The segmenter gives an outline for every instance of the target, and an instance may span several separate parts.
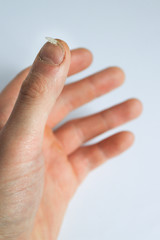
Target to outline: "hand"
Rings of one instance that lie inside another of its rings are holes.
[[[117,67],[111,67],[98,72],[72,84],[68,84],[63,88],[66,77],[77,73],[88,67],[92,61],[92,54],[88,49],[81,48],[70,51],[68,46],[64,41],[59,40],[57,45],[47,42],[38,54],[32,66],[19,73],[5,88],[0,95],[0,124],[1,128],[0,135],[0,239],[30,239],[35,240],[48,239],[57,239],[58,233],[68,204],[73,195],[78,187],[88,174],[92,170],[109,159],[118,155],[132,145],[134,138],[133,134],[129,132],[120,132],[98,143],[88,146],[82,146],[82,144],[96,136],[108,130],[120,125],[137,117],[142,112],[142,105],[140,101],[136,99],[131,99],[98,113],[85,117],[69,121],[59,128],[53,133],[52,128],[64,118],[69,112],[90,101],[110,91],[119,86],[123,83],[125,76],[122,70]]]

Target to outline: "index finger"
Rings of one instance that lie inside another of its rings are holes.
[[[18,74],[12,81],[7,84],[5,88],[1,91],[0,96],[0,128],[2,128],[7,120],[10,114],[15,103],[22,84],[22,83],[27,76],[30,70],[31,66],[29,66]],[[84,48],[79,48],[71,50],[71,62],[68,74],[68,76],[70,76],[79,72],[85,69],[91,64],[92,60],[92,54],[88,49]]]

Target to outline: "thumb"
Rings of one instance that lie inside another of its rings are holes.
[[[28,135],[38,134],[43,132],[49,114],[51,110],[64,85],[65,80],[67,76],[70,64],[70,51],[68,46],[63,40],[57,39],[47,38],[49,42],[44,45],[38,54],[34,62],[28,75],[24,81],[22,85],[16,102],[12,112],[4,128],[9,128],[9,132],[13,134],[13,130],[16,134],[24,135],[24,131]]]

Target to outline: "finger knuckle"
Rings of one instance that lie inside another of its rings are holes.
[[[0,113],[0,130],[3,128],[7,120],[6,114],[2,111]]]
[[[39,73],[37,72],[33,72],[31,73],[30,73],[23,83],[20,91],[21,97],[29,99],[36,99],[47,93],[48,89],[48,86],[46,78]]]

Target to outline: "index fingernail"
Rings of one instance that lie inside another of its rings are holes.
[[[40,52],[39,56],[41,60],[52,64],[57,65],[61,64],[64,58],[65,52],[63,45],[61,44],[59,40],[51,38],[52,37],[46,37],[47,41],[48,39],[49,44],[46,43],[42,48]]]

